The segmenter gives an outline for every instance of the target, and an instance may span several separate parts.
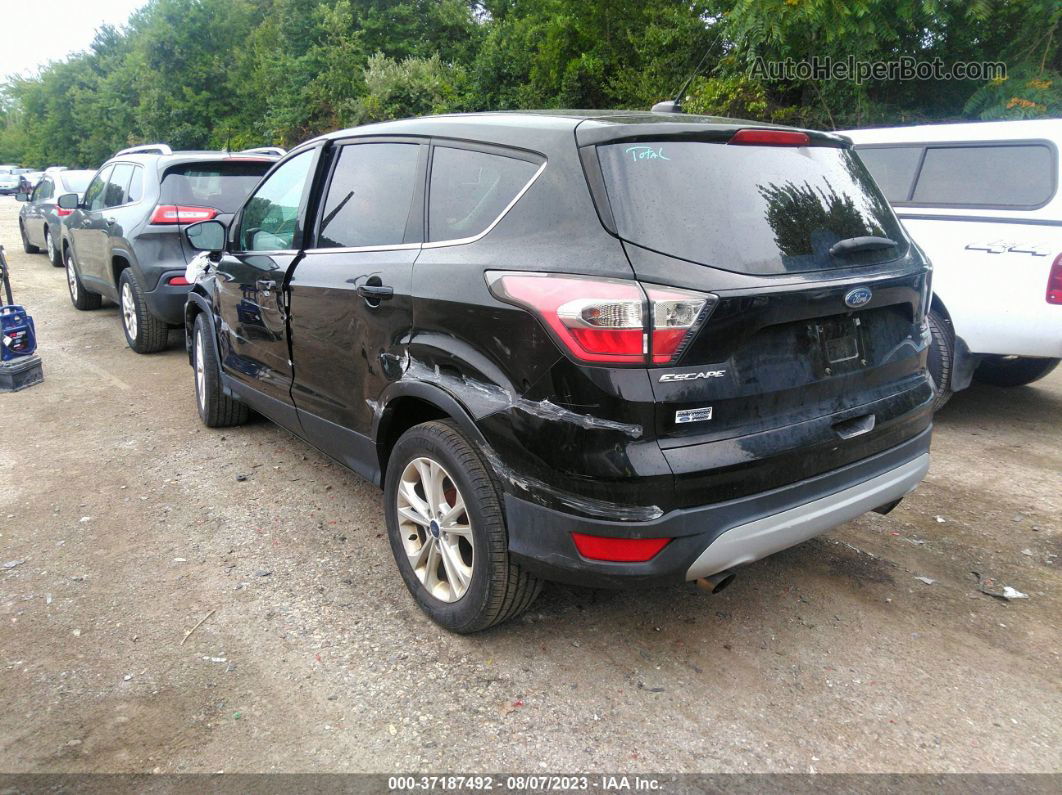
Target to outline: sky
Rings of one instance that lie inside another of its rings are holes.
[[[0,83],[11,74],[34,74],[39,67],[53,60],[59,60],[73,52],[86,49],[91,43],[96,29],[106,23],[118,26],[125,23],[132,11],[146,4],[147,0],[0,0]]]

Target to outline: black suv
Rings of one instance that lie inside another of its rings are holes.
[[[887,511],[920,482],[928,467],[933,389],[925,371],[930,270],[844,138],[832,135],[721,119],[664,114],[560,112],[462,115],[406,120],[333,133],[302,145],[274,167],[228,226],[212,221],[188,227],[188,243],[207,252],[186,308],[186,330],[200,416],[209,427],[238,424],[253,408],[383,488],[388,534],[399,570],[418,603],[435,621],[458,633],[479,630],[516,615],[533,601],[544,578],[600,587],[697,580],[715,590],[729,582],[734,568],[802,541],[869,510]]]
[[[276,159],[275,155],[249,155],[220,152],[172,152],[165,145],[151,145],[121,151],[98,170],[80,198],[74,193],[59,196],[58,206],[69,213],[63,218],[61,252],[72,302],[80,310],[98,309],[104,297],[119,304],[123,330],[130,348],[139,353],[152,353],[165,348],[169,328],[183,326],[183,309],[189,285],[184,271],[193,254],[180,232],[188,224],[214,218],[228,219]]]

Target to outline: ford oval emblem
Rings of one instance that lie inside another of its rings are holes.
[[[871,289],[867,287],[859,287],[849,291],[844,297],[844,301],[847,306],[851,308],[859,308],[864,306],[871,301],[873,294]]]

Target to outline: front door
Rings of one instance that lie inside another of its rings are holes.
[[[105,274],[107,270],[103,261],[105,257],[104,253],[108,231],[108,225],[104,215],[106,189],[113,166],[109,165],[99,171],[92,180],[86,191],[85,196],[79,208],[72,213],[64,222],[68,229],[78,271],[83,281],[93,292],[101,292],[101,288],[106,286]],[[114,293],[112,288],[107,293]]]
[[[375,449],[370,439],[376,401],[388,382],[400,376],[404,349],[412,323],[412,270],[422,242],[424,177],[428,146],[410,139],[374,139],[340,144],[333,158],[332,173],[322,201],[314,244],[296,266],[289,285],[291,313],[292,356],[295,366],[292,394],[304,433],[321,449],[370,478],[377,476]]]
[[[224,254],[216,266],[214,307],[220,316],[217,323],[223,372],[234,381],[242,397],[257,410],[285,425],[290,425],[294,415],[290,395],[292,368],[289,352],[284,291],[287,274],[300,255],[302,228],[309,183],[320,149],[314,148],[297,155],[279,166],[258,188],[245,204],[236,220],[237,226],[230,238],[230,253]]]

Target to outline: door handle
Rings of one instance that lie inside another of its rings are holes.
[[[357,287],[358,295],[368,300],[375,301],[388,300],[393,298],[394,292],[393,288],[389,286],[379,285],[362,284]]]
[[[270,295],[271,291],[276,289],[277,285],[274,280],[258,280],[256,283],[256,287],[266,296]]]

